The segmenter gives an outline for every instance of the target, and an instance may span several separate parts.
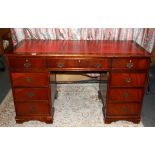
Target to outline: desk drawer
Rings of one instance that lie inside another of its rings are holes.
[[[15,100],[19,101],[28,100],[48,100],[49,98],[49,88],[15,88],[13,89],[14,95]]]
[[[112,69],[120,69],[133,70],[133,69],[140,70],[144,70],[148,69],[149,61],[149,59],[142,59],[130,58],[132,59],[128,58],[116,58],[112,60]]]
[[[15,70],[19,70],[19,68],[22,72],[23,70],[25,71],[33,69],[35,69],[39,71],[39,70],[47,68],[46,67],[46,62],[44,58],[34,58],[24,57],[26,58],[22,57],[23,58],[19,57],[21,58],[17,57],[12,57],[8,59],[9,63],[9,65],[10,69]]]
[[[110,68],[110,64],[109,60],[105,58],[103,59],[86,59],[78,58],[80,59],[76,58],[77,59],[71,58],[61,58],[63,59],[56,58],[52,58],[50,59],[51,58],[47,59],[48,68],[51,68],[55,69],[53,68],[60,70],[63,68],[63,69],[67,69],[71,68],[76,69],[88,69],[90,68],[98,70],[99,69],[108,69]]]
[[[134,87],[132,86],[139,87],[143,87],[145,86],[146,78],[146,73],[111,73],[111,77],[110,84],[111,87]]]
[[[51,114],[51,110],[50,105],[47,101],[36,101],[38,102],[33,101],[29,101],[27,102],[16,102],[15,106],[17,115],[25,115],[23,116],[30,115],[49,115]]]
[[[23,86],[28,87],[47,87],[49,84],[49,78],[48,73],[11,73],[12,83],[14,87],[19,87]]]
[[[114,115],[118,116],[125,115],[140,115],[141,108],[141,104],[139,103],[116,103],[118,104],[114,103],[110,103],[109,105],[108,103],[107,111],[107,115]]]
[[[118,89],[113,88],[109,89],[109,100],[113,102],[131,102],[135,101],[136,102],[140,102],[143,98],[144,90],[142,89],[136,89],[126,88]]]

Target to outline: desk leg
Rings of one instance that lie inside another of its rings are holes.
[[[55,98],[56,100],[58,96],[57,86],[56,79],[56,74],[52,73],[50,75],[51,89],[52,104],[53,103]]]
[[[104,84],[103,79],[105,81],[105,74],[100,74],[100,81],[99,86],[98,97],[102,102],[103,106],[102,109],[104,119],[106,117],[104,116],[105,114],[106,98],[107,88],[105,87],[105,83]]]
[[[98,97],[102,102],[104,107],[104,105],[105,105],[107,88],[104,86],[106,86],[105,82],[102,81],[105,81],[105,73],[102,74],[100,74],[100,81],[99,86]]]

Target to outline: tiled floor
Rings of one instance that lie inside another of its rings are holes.
[[[145,95],[144,100],[144,102],[142,112],[142,121],[143,125],[147,127],[148,126],[155,126],[155,66],[154,66],[150,68],[150,79],[151,87],[151,91],[149,95]],[[10,81],[8,75],[8,73],[7,68],[5,72],[0,72],[0,103],[1,103],[3,99],[6,95],[10,89]],[[1,59],[5,62],[4,58],[0,58]]]

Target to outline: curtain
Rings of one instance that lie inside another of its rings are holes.
[[[155,40],[155,28],[13,28],[12,31],[12,36],[14,45],[15,45],[19,42],[24,39],[40,39],[47,40],[45,39],[60,40],[133,40],[136,42],[148,51],[151,52],[153,48]]]

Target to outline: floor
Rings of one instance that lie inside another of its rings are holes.
[[[147,94],[147,91],[145,96],[144,98],[144,102],[142,112],[142,122],[144,126],[148,127],[152,126],[153,128],[155,125],[155,102],[154,104],[155,96],[155,64],[154,66],[150,68],[150,81],[151,85],[150,88],[150,92],[151,93]],[[8,73],[7,68],[5,72],[0,72],[0,104],[10,89],[10,81],[8,75]],[[5,63],[5,59],[6,58],[2,57],[0,59],[1,60]]]
[[[144,125],[144,126],[148,127],[151,126],[155,127],[155,65],[151,67],[150,70],[150,91],[149,95],[145,95],[144,100],[143,108],[142,113],[142,121]]]

